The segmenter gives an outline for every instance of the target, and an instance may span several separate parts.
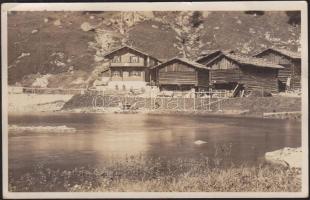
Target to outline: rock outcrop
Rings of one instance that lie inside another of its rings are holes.
[[[302,151],[301,147],[297,148],[295,148],[285,147],[285,148],[278,150],[270,152],[267,152],[265,155],[265,159],[269,162],[277,164],[280,164],[287,167],[294,168],[301,168],[302,164]]]

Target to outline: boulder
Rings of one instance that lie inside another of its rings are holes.
[[[273,163],[280,164],[287,167],[294,168],[301,168],[302,164],[302,151],[301,147],[297,148],[295,148],[285,147],[285,148],[278,150],[270,152],[265,153],[265,157],[266,161]]]
[[[95,28],[90,24],[91,23],[85,22],[81,24],[80,28],[84,31],[86,32],[91,30]]]
[[[58,19],[59,20],[55,20],[54,23],[55,26],[60,26],[61,25],[61,21]]]

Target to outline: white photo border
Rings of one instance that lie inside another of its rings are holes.
[[[3,197],[16,199],[27,198],[39,199],[50,198],[204,198],[208,197],[217,198],[239,198],[259,197],[263,198],[272,197],[283,197],[287,198],[300,197],[308,197],[309,193],[308,154],[308,44],[308,24],[307,1],[263,1],[247,2],[243,1],[241,2],[164,2],[140,3],[134,2],[126,3],[8,3],[2,4],[1,11],[1,22],[2,48],[1,47],[2,58],[2,140],[3,186]],[[196,11],[245,11],[252,10],[275,11],[283,11],[292,10],[301,11],[301,31],[302,77],[302,148],[303,154],[302,177],[302,192],[276,192],[272,193],[268,192],[181,192],[101,192],[92,193],[70,192],[9,192],[8,189],[8,98],[8,79],[7,68],[8,64],[7,39],[7,13],[10,11],[180,11],[178,10]]]

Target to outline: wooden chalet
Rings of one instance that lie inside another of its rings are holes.
[[[282,49],[269,48],[255,55],[255,57],[260,58],[262,58],[274,63],[278,64],[284,67],[284,68],[279,70],[278,78],[279,82],[280,89],[281,91],[289,89],[295,90],[301,88],[301,83],[300,85],[301,77],[301,54],[297,52],[294,52]]]
[[[157,65],[161,62],[158,59],[142,51],[132,47],[126,46],[122,46],[122,47],[112,51],[104,55],[104,59],[105,58],[109,60],[109,65],[111,81],[137,81],[150,82],[150,76],[149,69],[153,66]]]
[[[203,65],[193,61],[191,61],[185,58],[173,58],[169,60],[156,66],[152,67],[151,76],[152,79],[161,90],[179,90],[184,91],[193,89],[198,90],[203,89],[208,87],[209,83],[209,72],[208,68]]]
[[[278,83],[277,78],[278,74],[278,70],[284,68],[281,66],[273,63],[267,62],[262,59],[239,55],[236,54],[224,53],[223,52],[208,62],[204,64],[206,67],[210,68],[209,74],[210,78],[210,82],[215,89],[220,89],[233,90],[237,88],[237,87],[245,89],[246,91],[261,90],[272,92],[278,92]],[[198,62],[203,62],[203,60],[198,60]]]

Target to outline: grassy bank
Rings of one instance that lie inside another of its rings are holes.
[[[150,158],[146,159],[141,156],[132,156],[116,162],[106,163],[105,167],[99,168],[89,167],[85,168],[83,167],[67,170],[52,169],[42,165],[36,166],[32,173],[27,173],[14,178],[13,173],[9,173],[9,190],[14,192],[21,191],[30,191],[34,192],[47,191],[96,192],[179,192],[296,192],[301,190],[301,181],[300,170],[292,169],[287,169],[282,167],[265,164],[254,166],[241,165],[237,166],[231,164],[223,166],[222,160],[216,159],[211,162],[208,158],[190,159],[183,160],[179,159],[164,161],[159,158],[155,159]]]
[[[301,98],[299,97],[290,97],[277,96],[273,97],[256,97],[238,98],[234,98],[223,101],[222,105],[221,105],[223,110],[228,109],[234,110],[243,109],[248,110],[250,111],[246,114],[248,115],[257,116],[262,116],[263,113],[270,112],[284,112],[297,111],[301,111]]]

